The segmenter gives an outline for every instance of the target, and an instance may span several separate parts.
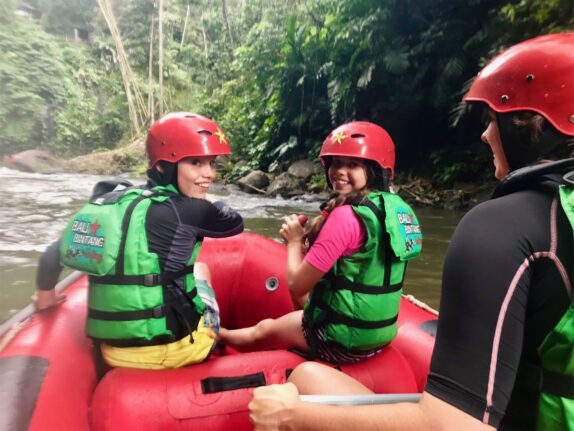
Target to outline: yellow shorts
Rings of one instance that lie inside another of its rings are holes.
[[[144,369],[162,369],[177,368],[192,364],[200,363],[208,357],[216,342],[217,338],[217,334],[210,327],[206,327],[204,323],[204,317],[201,317],[197,328],[193,333],[194,344],[189,342],[191,337],[187,336],[179,340],[165,345],[133,347],[116,347],[104,344],[101,344],[101,348],[102,356],[109,365],[113,367],[120,367]]]

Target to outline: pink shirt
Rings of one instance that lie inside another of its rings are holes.
[[[343,205],[334,209],[329,215],[315,242],[303,259],[315,268],[322,272],[328,272],[338,259],[341,257],[349,256],[361,249],[365,241],[366,233],[365,228],[361,220],[355,213],[350,205]]]

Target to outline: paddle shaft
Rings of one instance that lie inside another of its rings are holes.
[[[389,404],[407,402],[411,402],[415,403],[420,400],[421,394],[371,394],[367,395],[300,395],[300,401],[307,402],[334,405],[362,405]]]

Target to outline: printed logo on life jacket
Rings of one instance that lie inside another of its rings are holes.
[[[411,239],[413,238],[409,238],[405,241],[405,245],[407,253],[412,251],[417,243],[421,243],[423,242],[418,239],[416,240]]]
[[[72,260],[77,259],[81,256],[83,256],[90,260],[94,260],[98,263],[102,263],[103,259],[103,255],[99,253],[92,251],[86,250],[82,250],[75,248],[69,248],[66,252],[65,256],[67,260]]]
[[[400,223],[404,230],[405,234],[421,234],[420,226],[416,223],[414,219],[414,215],[410,213],[404,213],[398,212],[397,214],[399,223]]]
[[[93,223],[80,220],[74,220],[71,228],[73,235],[72,242],[75,244],[98,247],[99,248],[103,248],[104,246],[105,239],[102,235],[98,235],[98,231],[101,226],[97,222]]]

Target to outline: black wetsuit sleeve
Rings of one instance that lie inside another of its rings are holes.
[[[211,203],[205,200],[189,198],[181,196],[177,196],[160,203],[153,203],[148,212],[145,224],[150,250],[157,253],[163,266],[168,256],[181,255],[181,261],[186,260],[198,238],[206,237],[221,238],[235,235],[243,232],[243,221],[241,216],[234,210],[222,202]]]
[[[38,263],[38,267],[36,277],[36,285],[39,290],[49,290],[54,289],[58,281],[63,268],[60,263],[60,241],[58,240],[49,245],[40,257]]]
[[[240,233],[244,230],[243,219],[239,213],[222,201],[217,201],[213,203],[208,211],[209,216],[203,219],[202,225],[198,226],[202,235],[209,237],[225,237],[235,235]]]
[[[171,199],[171,203],[176,210],[176,216],[180,218],[177,223],[193,227],[198,236],[220,238],[236,235],[243,231],[243,219],[235,210],[220,200],[214,203],[201,199],[188,198],[180,196]],[[168,210],[167,205],[163,205],[163,211],[173,211],[173,209]]]

